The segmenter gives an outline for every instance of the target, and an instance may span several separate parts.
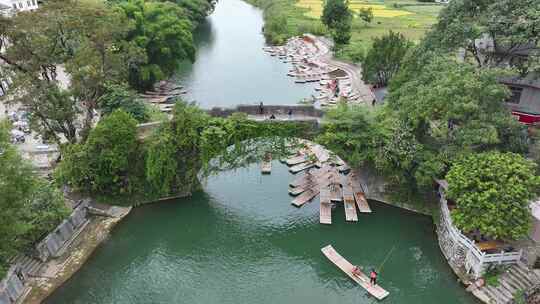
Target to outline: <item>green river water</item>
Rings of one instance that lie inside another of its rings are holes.
[[[204,192],[196,193],[193,197],[136,208],[115,229],[111,237],[100,247],[83,268],[49,298],[45,303],[191,303],[212,304],[269,303],[282,304],[377,303],[319,252],[324,245],[331,244],[349,261],[367,267],[378,266],[393,246],[397,246],[380,272],[380,284],[391,293],[382,303],[435,303],[444,304],[477,303],[459,284],[439,251],[431,219],[375,202],[370,202],[375,213],[360,215],[358,223],[345,223],[343,206],[337,206],[333,213],[333,224],[327,226],[318,224],[318,200],[298,209],[292,206],[286,189],[289,181],[293,179],[286,166],[274,161],[272,175],[261,176],[258,165],[219,174],[208,179]]]
[[[240,104],[258,104],[262,101],[266,104],[294,104],[303,99],[315,94],[314,88],[316,84],[296,84],[293,78],[285,76],[291,68],[290,64],[285,64],[278,59],[267,54],[262,49],[265,45],[265,41],[261,31],[264,24],[262,17],[262,11],[240,0],[219,0],[214,13],[207,18],[207,22],[200,25],[195,35],[195,41],[198,48],[195,64],[184,64],[176,77],[179,81],[188,90],[187,101],[196,101],[202,108],[221,107],[230,107]]]

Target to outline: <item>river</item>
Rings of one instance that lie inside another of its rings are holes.
[[[198,48],[196,60],[193,64],[185,63],[175,78],[189,91],[185,100],[196,101],[202,108],[221,107],[230,107],[239,104],[252,104],[262,102],[266,104],[294,104],[314,94],[315,84],[295,84],[293,78],[286,76],[291,66],[282,62],[278,59],[270,56],[261,49],[265,46],[265,40],[262,33],[263,21],[261,10],[239,0],[219,0],[213,14],[207,18],[207,22],[202,23],[195,34],[195,40]]]
[[[384,302],[404,304],[434,303],[441,304],[477,303],[459,284],[439,251],[431,219],[382,204],[371,202],[374,213],[360,216],[359,223],[345,223],[343,206],[338,206],[333,213],[333,224],[327,226],[318,224],[318,200],[298,209],[292,206],[286,190],[288,182],[293,179],[286,166],[274,161],[272,175],[262,176],[258,165],[219,174],[208,179],[202,192],[196,193],[193,197],[136,208],[115,230],[112,235],[95,253],[83,268],[49,298],[45,303],[112,303],[121,304],[166,303],[237,304],[241,303],[276,304],[377,303],[322,255],[320,248],[331,243],[341,254],[352,262],[368,268],[379,267],[392,247],[396,246],[380,273],[380,284],[391,293]]]

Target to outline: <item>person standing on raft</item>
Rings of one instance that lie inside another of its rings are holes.
[[[352,274],[358,277],[360,277],[362,273],[361,274],[361,269],[360,267],[355,265],[352,270]]]
[[[378,275],[376,271],[373,268],[370,273],[370,284],[374,285],[378,284],[376,283],[377,279],[377,275]]]

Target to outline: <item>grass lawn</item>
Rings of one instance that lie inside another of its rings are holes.
[[[362,8],[372,7],[375,19],[368,25],[358,18],[354,18],[350,45],[344,48],[337,56],[350,61],[357,61],[360,57],[370,46],[373,37],[381,36],[391,30],[401,33],[408,38],[416,42],[420,40],[435,22],[440,11],[445,6],[434,3],[428,3],[411,0],[350,0],[349,5],[354,12]],[[305,32],[309,32],[319,35],[327,34],[319,19],[322,12],[324,0],[246,0],[264,9],[267,27],[265,31],[272,43],[279,43],[288,38]],[[273,26],[273,22],[277,24],[282,26]]]

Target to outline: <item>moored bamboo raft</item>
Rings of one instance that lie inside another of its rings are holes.
[[[327,187],[322,187],[320,190],[320,223],[323,224],[332,224],[332,220],[331,216],[332,208],[330,197],[330,189]]]
[[[341,180],[342,180],[344,208],[345,212],[346,221],[358,221],[358,218],[356,210],[355,201],[353,193],[352,187],[349,182],[349,178],[345,176],[342,176]]]
[[[357,205],[361,213],[371,213],[372,211],[368,203],[364,193],[361,187],[360,183],[357,178],[356,175],[352,174],[349,176],[351,185],[353,190],[353,194]]]
[[[286,160],[286,164],[290,166],[296,165],[308,161],[308,159],[307,155],[299,155],[301,156],[296,156],[288,159]]]
[[[297,173],[302,171],[305,170],[309,169],[315,166],[315,162],[305,162],[307,163],[302,163],[294,166],[288,169],[292,173]]]
[[[322,253],[333,263],[344,272],[353,280],[366,290],[370,294],[376,298],[376,299],[381,300],[388,296],[390,293],[378,285],[374,285],[370,284],[370,280],[367,275],[360,271],[359,276],[352,273],[354,266],[344,258],[330,245],[329,245],[321,249]]]
[[[318,187],[316,187],[306,191],[294,199],[291,203],[293,205],[297,207],[300,207],[306,203],[310,201],[318,195],[319,193]]]

